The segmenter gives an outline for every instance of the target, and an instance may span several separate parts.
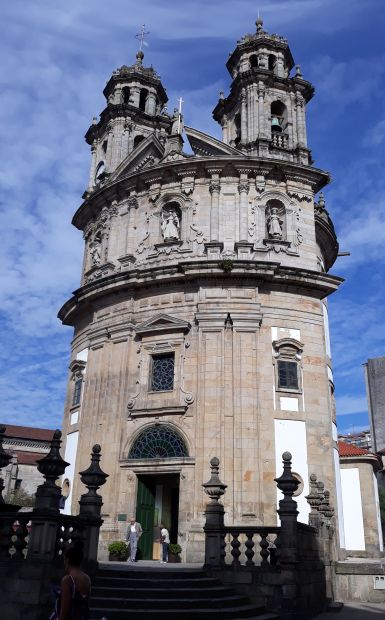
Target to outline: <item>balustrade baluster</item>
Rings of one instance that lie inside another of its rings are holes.
[[[15,551],[13,557],[21,559],[25,559],[25,552],[28,542],[27,543],[28,532],[27,525],[28,519],[19,518],[14,528],[13,545]]]
[[[225,564],[226,550],[227,543],[226,542],[226,534],[225,531],[222,535],[221,533],[220,552],[220,563],[221,565]]]
[[[231,554],[233,558],[232,565],[233,566],[239,566],[240,564],[239,558],[241,554],[240,548],[241,544],[238,538],[239,538],[240,532],[235,532],[237,533],[232,533],[231,548],[232,546]]]
[[[3,514],[0,523],[0,559],[10,559],[11,555],[10,550],[13,545],[12,537],[14,533],[13,525],[15,520],[14,516],[8,517]]]
[[[262,567],[270,565],[269,564],[268,560],[269,556],[269,550],[268,552],[269,543],[267,540],[268,533],[260,533],[260,540],[259,545],[261,548],[260,555],[262,559],[261,564]]]
[[[255,553],[254,550],[254,546],[253,533],[251,532],[246,532],[246,536],[247,538],[245,544],[246,549],[245,553],[246,559],[247,557],[246,566],[254,566],[254,564],[253,557]]]

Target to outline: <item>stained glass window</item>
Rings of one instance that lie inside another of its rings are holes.
[[[152,426],[142,431],[134,443],[127,458],[134,459],[172,458],[189,456],[184,442],[180,436],[171,428],[165,425]]]
[[[150,387],[151,391],[169,391],[173,390],[174,384],[174,371],[175,357],[174,353],[164,353],[166,354],[154,355],[152,359]]]
[[[296,362],[286,361],[278,361],[278,389],[291,389],[298,390],[299,386],[298,381],[298,367]]]

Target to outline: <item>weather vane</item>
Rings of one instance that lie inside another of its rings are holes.
[[[134,36],[140,41],[140,45],[139,50],[142,51],[143,45],[148,45],[146,41],[145,40],[145,36],[150,34],[150,32],[145,30],[146,27],[145,24],[143,24],[140,32]]]

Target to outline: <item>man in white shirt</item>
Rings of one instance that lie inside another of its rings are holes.
[[[130,562],[135,562],[136,560],[137,548],[139,539],[142,534],[142,528],[141,524],[137,522],[133,515],[130,519],[130,524],[128,527],[126,539],[129,543],[130,549],[130,558],[127,560]]]
[[[162,559],[159,561],[162,563],[167,563],[168,555],[168,550],[170,542],[169,533],[163,523],[160,524],[161,531],[161,535],[162,555]]]

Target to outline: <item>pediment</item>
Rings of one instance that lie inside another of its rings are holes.
[[[201,131],[185,126],[184,129],[194,154],[202,157],[224,155],[239,156],[244,157],[243,153],[237,149]]]
[[[152,134],[145,139],[125,158],[111,175],[109,178],[109,182],[115,181],[121,177],[125,176],[128,174],[137,172],[158,163],[164,154],[164,148],[154,133]]]
[[[186,333],[191,329],[191,324],[188,322],[173,316],[166,314],[159,314],[136,326],[135,330],[137,334],[159,333],[181,332]]]

